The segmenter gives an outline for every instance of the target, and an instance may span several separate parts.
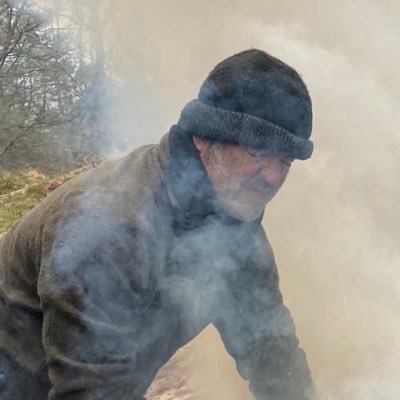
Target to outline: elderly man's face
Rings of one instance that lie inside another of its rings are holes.
[[[277,192],[285,180],[293,159],[283,155],[278,155],[259,150],[250,149],[236,144],[220,144],[198,137],[193,138],[210,180],[219,198],[227,213],[234,217],[244,221],[250,221],[259,217],[267,204]]]

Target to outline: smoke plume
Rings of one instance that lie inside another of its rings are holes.
[[[199,2],[178,0],[154,3],[142,0],[114,2],[113,20],[107,34],[108,46],[113,47],[112,62],[124,88],[116,134],[122,136],[128,150],[140,144],[155,142],[176,120],[184,104],[196,96],[198,88],[212,66],[225,57],[252,46],[265,50],[296,68],[307,82],[313,101],[315,115],[313,134],[315,153],[308,162],[295,162],[285,186],[267,209],[264,224],[275,251],[285,300],[294,317],[302,346],[306,351],[318,387],[325,399],[380,400],[399,398],[400,317],[397,308],[400,290],[399,209],[400,194],[399,163],[400,137],[397,133],[400,119],[398,93],[400,88],[398,47],[400,7],[396,1],[288,1],[256,0],[245,2],[228,0]],[[250,395],[222,349],[218,336],[208,329],[193,342],[184,362],[188,369],[189,383],[202,399],[243,399]]]

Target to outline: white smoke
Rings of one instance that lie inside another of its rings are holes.
[[[126,132],[126,148],[155,140],[176,120],[183,105],[196,95],[200,84],[212,66],[228,55],[252,46],[266,50],[299,70],[309,87],[313,99],[315,118],[313,137],[316,149],[313,158],[305,163],[295,163],[285,186],[267,211],[265,224],[277,256],[283,292],[296,321],[299,335],[306,351],[317,383],[326,399],[381,400],[398,398],[399,371],[396,365],[400,355],[400,319],[398,312],[400,281],[399,265],[400,171],[399,163],[400,137],[397,132],[400,119],[400,90],[398,46],[400,7],[397,1],[281,1],[277,3],[271,0],[190,2],[178,0],[157,3],[121,0],[117,4],[109,40],[116,48],[113,60],[116,72],[125,83],[124,107],[119,119],[120,131]],[[193,374],[213,387],[204,397],[211,400],[216,392],[221,400],[232,389],[232,381],[239,378],[222,377],[217,372],[225,361],[215,361],[212,354],[219,354],[221,347],[214,347],[215,353],[197,358]],[[197,342],[198,349],[210,348],[210,336]],[[243,399],[243,392],[238,390],[237,397]],[[219,346],[213,336],[211,345]]]

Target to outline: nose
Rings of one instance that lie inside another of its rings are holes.
[[[272,187],[279,188],[283,183],[287,175],[288,170],[282,162],[281,158],[277,157],[269,157],[266,161],[265,159],[261,167],[259,173],[267,185]]]

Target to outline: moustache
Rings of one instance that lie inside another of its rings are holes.
[[[257,177],[253,177],[244,181],[242,187],[247,190],[253,190],[257,192],[261,193],[265,195],[269,195],[273,194],[277,191],[276,190],[273,186],[266,184],[266,182],[261,178]]]

